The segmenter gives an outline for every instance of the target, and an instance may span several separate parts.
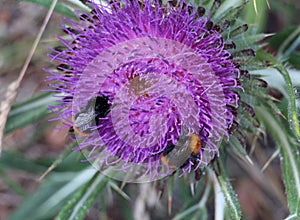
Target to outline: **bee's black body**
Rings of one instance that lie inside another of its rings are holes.
[[[110,110],[109,98],[106,96],[96,96],[98,97],[91,98],[88,102],[87,104],[80,112],[75,115],[74,120],[74,124],[72,128],[70,128],[70,132],[72,130],[81,135],[85,136],[91,133],[91,128],[94,126],[98,126],[99,124],[99,119],[102,118],[106,117]]]

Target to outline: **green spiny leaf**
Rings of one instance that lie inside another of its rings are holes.
[[[37,172],[38,173],[42,172],[45,168],[45,167],[38,164],[33,161],[26,158],[23,155],[16,153],[5,151],[1,154],[0,161],[0,167],[3,168],[15,170],[19,170],[28,172],[33,173]]]
[[[50,93],[41,93],[36,96],[26,101],[17,104],[13,106],[10,112],[7,120],[5,129],[5,133],[9,133],[17,129],[33,123],[49,115],[50,113],[48,110],[48,105],[50,104],[54,104],[55,102],[58,98],[54,98]]]
[[[282,125],[275,116],[271,114],[268,108],[262,106],[260,107],[256,106],[255,110],[260,120],[264,123],[266,128],[271,134],[276,143],[280,149],[281,154],[282,158],[281,163],[283,174],[284,181],[287,194],[289,207],[290,209],[291,215],[296,215],[299,220],[300,216],[300,172],[299,149],[299,144],[289,136],[285,129],[282,129]]]
[[[229,208],[231,219],[239,220],[242,219],[241,211],[237,196],[234,191],[230,182],[228,178],[225,174],[225,172],[222,172],[222,175],[218,177],[219,183],[220,185],[226,201],[227,205]]]
[[[243,0],[227,0],[223,2],[214,15],[213,18],[219,21],[220,20],[228,19],[231,15],[236,13],[241,10],[244,6],[245,5],[245,1]],[[229,20],[231,20],[230,18]]]
[[[26,197],[22,205],[15,210],[9,218],[10,220],[29,219],[33,220],[48,219],[52,219],[56,212],[58,212],[62,206],[70,197],[73,193],[77,191],[95,174],[96,170],[91,168],[78,172],[51,173],[46,180],[39,189],[34,195],[30,195]]]
[[[285,58],[289,57],[290,54],[297,49],[300,44],[300,26],[298,26],[285,40],[281,45],[278,51],[279,56],[283,56]]]
[[[288,117],[291,122],[293,130],[298,139],[300,139],[300,132],[299,121],[297,115],[296,101],[295,98],[294,89],[292,81],[288,71],[287,70],[279,61],[270,54],[265,52],[261,50],[260,49],[257,53],[257,59],[260,60],[267,62],[271,66],[278,70],[278,71],[283,77],[285,81],[289,97],[288,116]]]
[[[207,214],[206,203],[209,197],[211,189],[212,184],[208,181],[206,182],[209,183],[205,185],[203,194],[200,200],[196,204],[185,208],[182,212],[178,213],[174,216],[173,220],[189,219],[193,219],[197,215],[201,216],[201,219],[206,219],[205,217]],[[208,179],[209,179],[209,176],[208,175],[204,176]],[[194,212],[194,216],[190,216],[193,214]]]
[[[84,219],[85,215],[88,210],[93,204],[96,199],[99,195],[99,193],[103,190],[107,183],[109,179],[105,176],[101,174],[98,172],[96,172],[90,181],[85,184],[73,197],[61,211],[56,218],[57,220],[72,219]]]

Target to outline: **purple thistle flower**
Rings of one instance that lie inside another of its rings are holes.
[[[239,70],[233,62],[231,54],[225,49],[225,42],[216,28],[212,27],[209,17],[202,17],[192,5],[187,6],[182,0],[178,6],[163,5],[156,1],[123,0],[104,5],[91,3],[94,8],[92,14],[83,14],[79,11],[80,22],[65,19],[64,29],[73,40],[59,39],[67,48],[61,51],[55,50],[51,58],[61,63],[56,71],[52,71],[49,77],[55,92],[63,94],[64,98],[61,105],[51,107],[67,127],[74,127],[79,145],[75,150],[87,150],[87,159],[103,169],[107,166],[114,166],[114,178],[124,178],[126,173],[133,173],[126,181],[137,181],[152,180],[168,175],[180,167],[184,173],[199,169],[208,164],[218,153],[218,146],[224,136],[229,137],[229,129],[233,124],[239,96],[232,89],[240,88],[238,80]],[[116,176],[116,170],[124,173]]]

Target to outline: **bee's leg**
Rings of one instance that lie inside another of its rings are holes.
[[[162,153],[163,156],[166,156],[167,155],[174,149],[175,145],[171,144],[168,144],[165,149]]]
[[[198,181],[201,179],[202,175],[202,170],[200,169],[198,169],[194,171],[195,176],[195,180]]]
[[[217,157],[213,157],[215,158],[210,162],[211,166],[217,177],[221,176],[221,168],[220,163]]]
[[[72,125],[69,129],[69,133],[74,133],[74,129]]]
[[[191,155],[184,163],[180,168],[183,168],[189,164],[190,160],[194,163],[195,166],[197,159],[201,156],[197,153],[198,154],[192,153]]]
[[[171,152],[174,148],[175,146],[171,144],[168,144],[164,150],[163,152],[153,154],[152,156],[154,157],[159,156],[165,156]]]
[[[188,158],[180,167],[180,168],[184,168],[185,167],[189,164],[190,158]]]

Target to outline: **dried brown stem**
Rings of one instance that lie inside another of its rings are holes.
[[[34,42],[27,58],[20,73],[18,78],[11,83],[10,83],[6,92],[4,100],[0,103],[0,154],[1,154],[3,146],[2,147],[5,127],[6,122],[12,105],[18,93],[18,89],[20,85],[28,67],[37,47],[37,46],[40,41],[42,34],[43,34],[47,24],[49,21],[58,0],[53,0],[53,1],[44,20],[42,25]]]

